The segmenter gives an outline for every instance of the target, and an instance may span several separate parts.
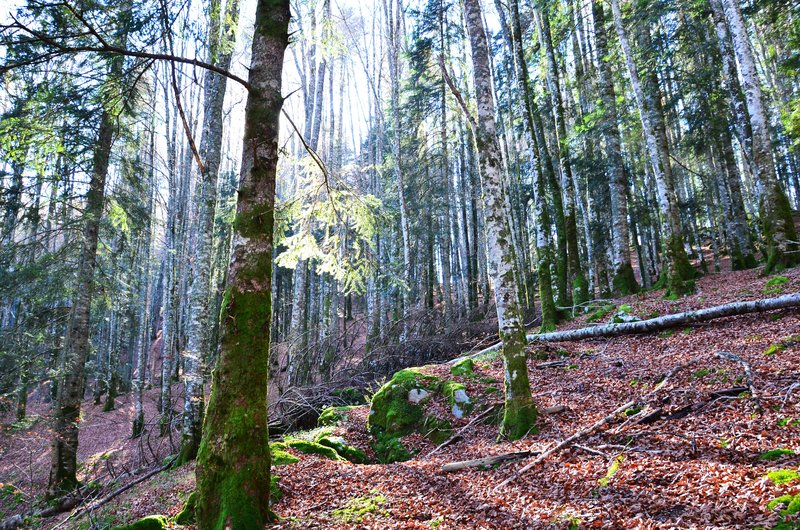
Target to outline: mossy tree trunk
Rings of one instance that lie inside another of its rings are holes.
[[[503,343],[505,374],[505,412],[501,429],[502,434],[512,439],[517,439],[536,429],[537,410],[531,396],[527,367],[526,340],[514,268],[515,258],[508,218],[509,205],[504,189],[500,147],[497,138],[489,61],[488,47],[479,0],[465,0],[465,17],[471,45],[477,106],[477,118],[475,122],[475,136],[481,171],[487,247],[487,269],[493,278],[500,336]]]
[[[742,83],[752,136],[751,151],[748,155],[754,166],[757,196],[759,203],[759,216],[763,231],[764,255],[766,259],[765,274],[797,264],[800,260],[797,232],[793,222],[791,208],[788,198],[777,177],[775,166],[769,127],[769,121],[764,103],[764,96],[760,85],[753,52],[738,0],[720,0],[730,33]]]
[[[200,530],[262,528],[270,519],[270,452],[268,442],[267,393],[270,338],[272,254],[276,171],[278,159],[278,138],[279,116],[282,104],[281,85],[284,52],[288,44],[289,0],[259,0],[257,5],[250,74],[251,87],[246,109],[245,134],[234,238],[222,319],[220,356],[213,377],[211,394],[198,455],[197,476],[197,523]]]

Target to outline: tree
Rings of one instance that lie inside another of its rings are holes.
[[[198,455],[197,476],[197,523],[200,530],[261,528],[270,518],[270,457],[267,410],[267,391],[269,360],[273,239],[276,173],[278,158],[278,127],[283,98],[281,91],[283,59],[289,36],[290,4],[289,0],[259,0],[256,9],[249,82],[251,86],[246,106],[245,133],[232,254],[224,303],[219,361],[213,375],[211,394]]]
[[[488,268],[494,284],[499,331],[503,346],[503,355],[505,370],[505,410],[501,429],[502,433],[512,439],[517,439],[536,429],[537,410],[531,396],[527,365],[526,340],[514,269],[515,260],[508,218],[508,204],[504,186],[500,147],[497,140],[488,47],[479,0],[465,0],[465,18],[471,46],[474,71],[473,75],[477,106],[477,117],[475,121],[475,141],[480,161],[486,225],[486,235],[488,251],[487,260]]]
[[[202,433],[203,413],[203,376],[205,364],[210,357],[212,320],[218,318],[210,310],[210,300],[214,216],[217,199],[217,185],[223,137],[223,105],[225,97],[227,79],[206,69],[204,79],[205,98],[200,153],[203,164],[195,193],[197,205],[197,237],[194,254],[194,276],[189,293],[190,312],[188,338],[184,355],[185,368],[184,381],[184,410],[181,449],[178,462],[182,463],[195,458]],[[209,12],[210,21],[209,34],[209,62],[227,70],[230,66],[238,20],[239,0],[228,0],[222,24],[219,2],[212,2]]]
[[[738,0],[712,0],[712,7],[721,2],[730,32],[742,82],[752,133],[752,151],[749,155],[754,164],[759,206],[759,215],[762,226],[764,242],[764,256],[766,260],[765,275],[799,263],[800,257],[797,232],[792,218],[791,209],[788,198],[776,176],[769,126],[764,100],[744,19],[742,15]]]
[[[120,107],[107,102],[107,106],[102,110],[92,162],[92,167],[83,220],[83,234],[75,295],[72,305],[71,321],[64,348],[62,375],[54,408],[53,435],[51,447],[51,463],[48,484],[48,493],[52,498],[68,492],[77,486],[77,455],[79,422],[85,382],[85,367],[89,352],[90,321],[99,232],[103,210],[106,180]],[[117,79],[123,74],[124,57],[116,55],[109,60],[108,79]],[[119,8],[117,24],[119,28],[117,44],[124,47],[126,39],[126,10],[123,4]]]

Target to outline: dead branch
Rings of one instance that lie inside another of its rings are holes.
[[[752,399],[756,407],[756,409],[760,414],[763,410],[754,382],[753,372],[750,363],[741,357],[730,352],[721,351],[716,353],[716,356],[722,359],[737,363],[742,366],[745,372],[746,380]]]
[[[528,451],[517,452],[509,453],[472,460],[462,461],[445,464],[442,468],[442,472],[452,472],[469,468],[490,468],[494,466],[500,465],[525,459],[540,452]]]
[[[549,456],[566,448],[572,445],[579,440],[595,432],[618,417],[618,415],[633,407],[650,400],[659,391],[665,386],[675,373],[695,363],[698,359],[694,359],[684,364],[679,365],[671,370],[654,389],[639,398],[629,401],[613,410],[613,411],[591,425],[576,432],[561,442],[541,453],[539,453],[537,458],[522,468],[495,488],[497,490],[508,484]]]

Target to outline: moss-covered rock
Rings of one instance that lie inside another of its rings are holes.
[[[334,426],[339,424],[347,419],[347,412],[348,412],[358,407],[358,405],[350,405],[348,406],[335,406],[325,407],[319,417],[317,424],[320,426]]]
[[[285,439],[285,444],[289,447],[306,454],[315,454],[334,460],[344,460],[333,447],[328,447],[319,443],[312,441],[297,439]]]
[[[345,439],[339,436],[334,436],[327,434],[319,435],[315,440],[315,442],[321,445],[332,449],[341,457],[353,463],[363,464],[368,462],[365,452],[348,444]]]
[[[452,381],[445,381],[441,386],[443,393],[448,400],[453,415],[459,419],[473,410],[474,406],[466,392],[466,385]]]
[[[373,490],[370,497],[355,498],[350,500],[342,507],[334,510],[330,513],[334,518],[344,523],[361,523],[368,515],[388,515],[388,512],[381,507],[388,501],[386,497],[380,494],[377,490]]]
[[[782,485],[790,483],[795,481],[800,480],[800,472],[793,469],[779,469],[777,470],[768,472],[766,476],[771,480],[777,485]]]
[[[373,396],[367,423],[368,428],[373,434],[384,432],[397,436],[405,435],[415,431],[423,423],[425,415],[423,405],[431,393],[437,390],[439,383],[438,378],[423,374],[413,369],[406,369],[398,372]]]
[[[451,374],[457,376],[465,376],[463,377],[474,375],[474,361],[469,358],[465,358],[452,366],[450,370]]]
[[[114,530],[162,530],[167,528],[168,522],[165,516],[159,515],[151,515],[125,526],[120,526],[113,529]]]
[[[196,492],[192,492],[188,498],[181,511],[173,518],[173,522],[180,525],[190,525],[195,523],[195,512]]]
[[[414,455],[405,446],[399,438],[385,433],[377,433],[376,440],[373,446],[378,462],[382,464],[387,464],[409,460]]]
[[[769,502],[767,506],[769,510],[773,510],[777,507],[781,506],[785,506],[785,508],[779,510],[780,515],[785,516],[792,515],[800,513],[800,494],[794,495],[786,494],[788,495],[783,495]]]
[[[280,442],[274,442],[270,444],[272,463],[272,467],[290,465],[299,462],[300,459],[285,450],[288,446],[287,444]]]

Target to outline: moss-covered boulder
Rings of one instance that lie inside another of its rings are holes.
[[[337,452],[334,448],[323,445],[317,442],[299,439],[287,439],[284,443],[289,447],[306,454],[316,454],[332,460],[345,460]]]
[[[271,464],[273,467],[289,465],[299,462],[300,459],[294,455],[286,451],[288,445],[281,442],[270,443],[271,455]]]
[[[367,427],[373,434],[385,433],[397,436],[403,436],[416,431],[421,433],[421,428],[426,420],[424,405],[430,398],[433,393],[439,390],[440,381],[437,377],[424,374],[414,369],[407,369],[397,372],[373,397],[369,413]]]
[[[125,526],[119,526],[111,530],[164,530],[168,524],[168,520],[163,515],[151,515]]]
[[[348,444],[345,439],[341,437],[324,433],[315,439],[315,442],[321,445],[333,449],[341,457],[353,463],[362,464],[367,463],[368,460],[365,453],[361,450]]]
[[[348,412],[358,407],[358,405],[351,405],[349,406],[333,406],[325,407],[319,417],[317,422],[319,427],[328,426],[334,426],[339,424],[346,420]]]
[[[444,381],[441,386],[442,392],[447,399],[454,417],[461,419],[466,414],[472,412],[474,405],[470,398],[467,394],[465,385],[454,381]]]

